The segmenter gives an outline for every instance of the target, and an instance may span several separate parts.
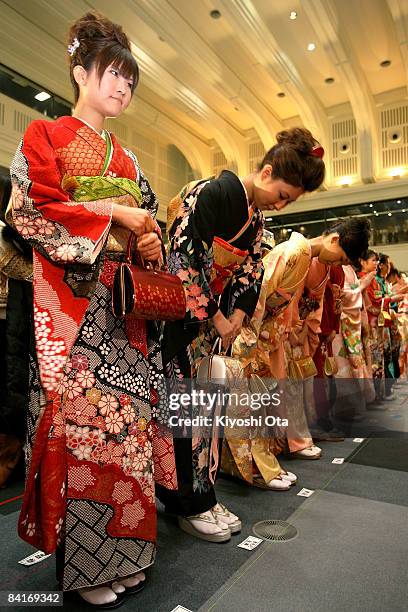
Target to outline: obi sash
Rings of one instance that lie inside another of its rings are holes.
[[[232,243],[239,239],[250,225],[254,212],[253,207],[249,207],[249,218],[244,225],[234,237],[227,241],[217,236],[214,237],[213,244],[213,263],[212,267],[210,287],[214,295],[221,295],[223,291],[239,267],[249,255],[249,250],[244,250],[234,247]]]
[[[122,205],[127,205],[131,207],[139,207],[142,200],[142,193],[137,183],[129,178],[115,177],[105,174],[111,160],[112,152],[112,145],[109,133],[107,133],[107,146],[106,155],[103,167],[99,176],[65,176],[62,182],[62,188],[69,193],[74,201],[81,202],[91,201],[122,196],[127,194],[131,196],[127,203],[125,200]],[[126,228],[112,225],[110,229],[106,246],[106,251],[124,253],[126,249],[130,233]]]

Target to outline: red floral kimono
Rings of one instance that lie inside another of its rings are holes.
[[[19,524],[19,536],[46,552],[58,551],[61,586],[65,590],[95,585],[134,573],[152,564],[155,553],[156,525],[153,472],[158,482],[175,489],[176,481],[172,441],[164,430],[166,397],[158,338],[152,323],[147,331],[144,321],[129,322],[115,318],[111,309],[111,289],[115,268],[122,255],[121,250],[109,251],[113,203],[144,207],[155,216],[157,201],[133,154],[121,147],[111,134],[104,138],[77,118],[63,117],[54,122],[35,121],[29,126],[12,163],[12,222],[21,235],[33,245],[35,350],[31,357],[29,414],[27,454],[28,470],[25,494]],[[127,180],[141,194],[139,203],[128,193],[117,196],[105,192],[86,201],[76,201],[62,188],[72,176],[95,177],[100,175]]]

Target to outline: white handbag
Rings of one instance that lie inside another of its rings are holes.
[[[215,352],[221,348],[221,340],[219,337],[216,341],[210,354],[202,359],[198,367],[196,376],[199,386],[211,384],[215,384],[231,388],[241,387],[245,379],[244,374],[244,369],[241,363],[238,359],[222,354],[215,354]]]

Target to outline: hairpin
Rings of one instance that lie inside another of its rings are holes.
[[[310,154],[313,156],[318,157],[321,159],[323,159],[324,153],[324,148],[320,145],[315,145],[311,150]]]
[[[75,37],[72,43],[73,44],[68,45],[68,48],[67,48],[69,56],[73,56],[75,52],[80,45],[80,43],[78,39],[76,38]]]

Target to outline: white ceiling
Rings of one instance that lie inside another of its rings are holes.
[[[256,133],[267,149],[273,144],[275,132],[287,125],[303,123],[327,146],[330,141],[329,120],[340,109],[347,110],[356,120],[360,146],[362,181],[369,182],[375,177],[378,154],[378,106],[384,99],[391,101],[407,97],[408,60],[408,0],[4,0],[0,0],[0,61],[64,98],[72,100],[67,67],[66,36],[70,23],[88,10],[95,8],[123,26],[132,41],[141,69],[141,81],[129,112],[129,121],[139,124],[192,151],[203,167],[208,161],[204,150],[215,140],[229,161],[241,170],[247,161],[247,138]],[[221,17],[215,20],[208,14],[214,9],[221,11]],[[299,14],[296,20],[289,20],[289,13],[294,10]],[[317,44],[314,52],[306,51],[309,42]],[[379,66],[384,59],[392,62],[386,69]],[[324,83],[327,77],[335,78],[333,84]]]

